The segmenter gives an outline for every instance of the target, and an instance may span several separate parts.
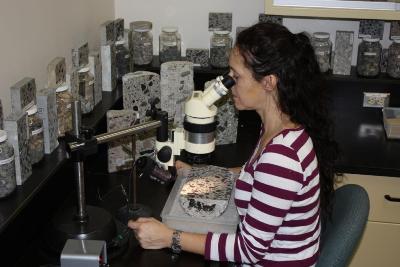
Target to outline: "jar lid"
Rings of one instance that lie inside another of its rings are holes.
[[[37,105],[33,105],[32,107],[27,110],[27,113],[29,116],[34,114],[37,113]]]
[[[214,33],[220,35],[229,35],[230,33],[230,31],[224,30],[215,30]]]
[[[6,140],[7,140],[7,132],[4,130],[0,130],[0,142],[2,142]]]
[[[168,33],[176,33],[178,30],[178,28],[176,27],[162,27],[162,31]]]
[[[361,40],[368,42],[378,42],[380,39],[379,38],[365,37]]]
[[[134,31],[139,32],[146,32],[151,30],[152,28],[152,22],[148,21],[136,21],[132,22],[132,27]]]
[[[400,43],[400,38],[396,38],[392,40],[394,41],[392,42],[396,43]]]
[[[79,70],[77,71],[80,73],[82,73],[89,72],[90,68],[88,67],[84,67]]]
[[[317,38],[326,39],[324,38],[329,38],[330,36],[331,35],[327,32],[314,32],[313,35],[313,37]]]
[[[56,92],[62,92],[68,89],[68,85],[66,84],[64,84],[60,86],[56,89]]]

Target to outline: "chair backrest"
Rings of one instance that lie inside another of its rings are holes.
[[[359,185],[349,184],[336,189],[333,198],[333,208],[331,220],[327,219],[322,221],[321,246],[321,252],[317,263],[317,267],[341,267],[347,266],[360,240],[368,218],[369,210],[369,198],[365,189]]]

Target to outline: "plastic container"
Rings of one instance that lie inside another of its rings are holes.
[[[178,32],[178,28],[176,27],[163,27],[161,33],[159,37],[159,59],[161,63],[172,61],[180,60],[181,58],[181,37],[179,33]]]
[[[133,25],[133,33],[132,37],[133,49],[133,63],[136,65],[146,65],[151,63],[153,58],[153,36],[151,32],[152,27],[152,23],[148,21],[136,21],[132,23]]]
[[[380,43],[378,38],[363,38],[363,41],[359,44],[358,48],[357,67],[357,74],[361,76],[368,77],[376,77],[380,72],[380,63],[382,47]]]
[[[212,67],[219,68],[227,68],[229,65],[229,59],[230,53],[232,46],[232,39],[230,36],[230,32],[228,31],[214,31],[212,36],[210,40],[210,64]]]
[[[330,34],[326,32],[316,32],[313,34],[312,41],[312,45],[314,49],[315,55],[320,68],[320,71],[324,73],[328,71],[330,68],[330,62],[331,56],[332,44],[330,40]]]
[[[37,112],[37,107],[38,106],[34,105],[27,110],[28,117],[29,137],[29,150],[28,148],[31,164],[35,164],[39,162],[43,159],[44,155],[44,144],[43,121],[39,116]]]
[[[11,194],[15,190],[16,186],[15,160],[14,155],[14,149],[12,145],[7,141],[7,132],[3,130],[0,130],[0,198],[4,198]]]
[[[162,221],[171,228],[186,231],[204,234],[208,232],[232,233],[236,232],[237,226],[239,222],[239,218],[236,207],[234,203],[234,194],[232,193],[228,206],[223,214],[216,218],[211,218],[209,219],[205,218],[193,217],[185,213],[179,202],[179,194],[183,185],[185,184],[187,178],[178,177],[171,191],[161,214]]]
[[[391,45],[389,46],[388,57],[387,74],[391,77],[396,79],[400,78],[400,39],[395,39]]]
[[[387,137],[391,139],[400,139],[400,108],[386,107],[382,109],[383,115],[383,122]]]
[[[72,105],[73,97],[71,93],[68,89],[68,85],[62,85],[56,89],[56,100],[57,106],[58,128],[58,136],[63,137],[67,131],[71,131],[72,129]]]
[[[94,78],[90,71],[89,67],[84,67],[86,68],[83,68],[78,71],[79,81],[79,98],[81,105],[81,110],[82,114],[87,114],[94,110]]]

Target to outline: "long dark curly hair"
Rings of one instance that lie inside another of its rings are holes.
[[[327,93],[327,89],[324,77],[321,73],[315,57],[314,51],[309,39],[305,33],[293,34],[284,26],[273,23],[266,22],[256,24],[241,32],[237,37],[236,46],[243,57],[245,64],[252,72],[254,78],[259,81],[267,75],[276,75],[278,79],[278,104],[282,112],[288,115],[292,122],[302,125],[312,139],[317,156],[320,176],[320,196],[322,215],[325,216],[331,213],[331,200],[334,190],[334,185],[337,175],[334,169],[334,165],[339,153],[337,144],[334,138],[333,123],[329,113],[329,99]]]

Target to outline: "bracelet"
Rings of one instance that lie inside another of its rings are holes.
[[[180,253],[182,249],[181,245],[181,241],[180,236],[182,232],[183,231],[178,230],[174,230],[173,234],[172,235],[172,240],[171,249],[173,253],[178,254]]]

